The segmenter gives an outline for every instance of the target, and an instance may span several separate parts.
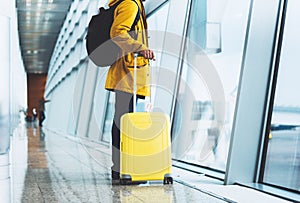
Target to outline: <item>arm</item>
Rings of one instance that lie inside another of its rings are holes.
[[[43,103],[51,102],[50,101],[50,100],[44,100]]]
[[[138,11],[138,7],[136,3],[132,1],[123,1],[117,8],[115,11],[114,21],[111,28],[110,34],[113,41],[126,53],[134,52],[138,52],[144,50],[148,50],[147,46],[139,42],[131,37],[128,33],[130,30]]]

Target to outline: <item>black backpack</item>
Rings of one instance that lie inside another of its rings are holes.
[[[110,31],[114,18],[114,12],[116,8],[123,0],[119,0],[119,1],[109,8],[105,10],[103,7],[99,9],[99,14],[92,16],[92,17],[88,25],[88,29],[86,37],[86,49],[89,57],[97,66],[104,67],[112,65],[121,55],[121,51],[120,47],[113,42],[110,37]],[[135,19],[130,31],[132,31],[136,25],[139,19],[140,14],[140,10],[138,7],[138,12]]]

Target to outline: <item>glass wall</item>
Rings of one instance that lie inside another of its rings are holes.
[[[267,153],[264,177],[263,182],[295,190],[300,191],[300,95],[298,89],[300,85],[299,74],[300,76],[299,64],[298,59],[299,55],[300,39],[299,40],[300,32],[299,22],[300,14],[300,2],[297,0],[290,0],[288,3],[282,45],[276,89],[274,104],[271,121],[271,133],[269,136]]]
[[[111,142],[111,131],[113,123],[113,119],[115,102],[115,93],[113,92],[109,92],[108,95],[108,101],[106,105],[105,118],[103,128],[102,136],[102,140],[100,141],[107,142]]]
[[[157,85],[157,78],[159,71],[161,67],[161,61],[163,49],[163,44],[164,40],[167,21],[169,8],[169,2],[166,2],[158,9],[148,17],[147,16],[149,40],[148,38],[148,40],[150,49],[154,50],[155,56],[155,61],[150,61],[151,71],[151,98],[146,98],[144,101],[140,100],[137,105],[137,110],[140,111],[151,110],[148,108],[152,108],[154,104],[155,97]],[[151,107],[148,105],[151,104]]]
[[[196,0],[191,2],[191,9],[188,24],[186,45],[185,46],[184,61],[181,72],[181,76],[173,126],[173,140],[175,140],[173,148],[174,159],[225,171],[226,166],[226,162],[235,106],[237,88],[242,60],[250,2],[250,0],[245,1],[233,0],[216,1]]]
[[[162,41],[164,36],[162,36],[161,35],[166,29],[167,18],[168,14],[169,6],[169,2],[168,2],[164,4],[158,9],[158,10],[147,18],[149,34],[149,47],[151,48],[155,48],[154,53],[155,51],[155,59],[156,59],[151,65],[155,66],[153,67],[158,67],[160,63],[161,55],[161,54],[163,47]],[[157,36],[161,36],[162,37],[160,38]]]

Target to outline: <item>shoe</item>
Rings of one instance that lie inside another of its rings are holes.
[[[120,173],[116,171],[112,170],[111,171],[111,178],[112,180],[111,181],[112,185],[119,185],[120,183]]]

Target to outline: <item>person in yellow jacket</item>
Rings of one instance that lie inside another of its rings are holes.
[[[115,111],[112,129],[112,160],[113,164],[111,172],[112,181],[119,181],[120,177],[119,170],[120,172],[120,119],[123,114],[133,111],[133,65],[134,60],[133,53],[139,53],[140,55],[137,60],[137,98],[143,98],[146,96],[150,96],[150,80],[149,59],[154,60],[154,52],[148,48],[147,34],[146,30],[147,26],[145,11],[143,4],[140,0],[110,0],[109,5],[110,7],[119,1],[122,1],[116,8],[114,12],[114,20],[110,32],[111,38],[121,49],[122,53],[122,57],[117,60],[109,69],[106,80],[105,88],[110,91],[115,91]],[[138,9],[140,12],[140,16],[132,32],[130,32],[132,26],[138,13]]]

